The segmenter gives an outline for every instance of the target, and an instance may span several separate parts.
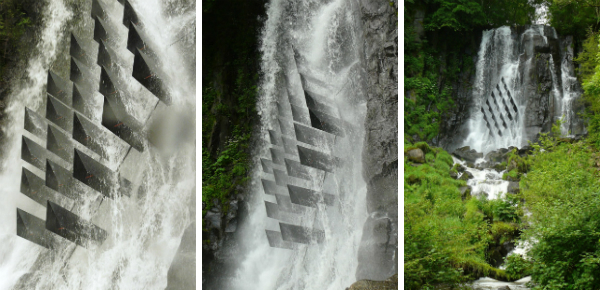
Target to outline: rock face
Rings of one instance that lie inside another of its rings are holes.
[[[353,284],[345,290],[393,290],[398,289],[398,276],[397,274],[384,281],[380,281],[362,280],[358,281]]]
[[[363,232],[358,259],[359,263],[356,275],[357,280],[367,279],[372,280],[384,280],[397,273],[398,255],[398,154],[398,129],[397,125],[398,91],[397,85],[398,69],[397,42],[398,44],[397,17],[398,2],[393,0],[393,7],[389,1],[361,0],[361,8],[364,31],[364,52],[367,74],[368,99],[365,126],[366,133],[363,152],[363,175],[367,183],[367,208],[369,216],[363,227]],[[372,289],[370,288],[350,288],[354,289]]]
[[[425,156],[422,150],[418,148],[410,150],[407,153],[407,155],[410,161],[416,162],[419,163],[425,163]]]
[[[470,162],[474,162],[478,159],[483,157],[483,153],[480,153],[475,150],[470,148],[469,146],[465,146],[455,150],[452,154],[459,158]]]
[[[563,135],[568,132],[574,135],[583,134],[585,130],[583,120],[577,113],[582,111],[582,106],[579,101],[582,91],[580,85],[576,81],[572,62],[573,52],[572,46],[573,40],[571,36],[559,37],[552,27],[541,25],[502,27],[484,32],[478,49],[480,53],[472,55],[477,72],[467,71],[459,76],[459,80],[453,86],[455,107],[441,125],[441,134],[438,145],[450,151],[461,146],[473,129],[484,139],[484,143],[507,143],[498,140],[509,139],[519,147],[527,145],[527,140],[535,141],[541,132],[549,132],[553,123],[564,115]]]
[[[194,221],[185,231],[176,255],[169,269],[167,277],[168,281],[165,290],[175,290],[196,289],[196,224]]]

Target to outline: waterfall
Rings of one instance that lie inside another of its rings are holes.
[[[559,38],[552,27],[541,25],[532,25],[525,27],[501,27],[483,32],[483,36],[477,57],[476,72],[473,83],[470,116],[464,127],[467,133],[466,138],[455,147],[469,146],[479,152],[486,153],[496,149],[512,146],[521,147],[536,139],[539,133],[550,131],[551,126],[558,120],[562,120],[562,134],[566,136],[584,133],[583,123],[577,113],[580,109],[575,106],[582,93],[575,76],[572,61],[573,53],[571,37]]]
[[[43,7],[43,24],[28,58],[24,79],[13,82],[6,112],[9,121],[3,124],[7,156],[1,156],[0,189],[3,199],[0,226],[0,272],[3,278],[0,289],[164,289],[167,285],[167,272],[179,245],[184,229],[194,221],[195,159],[194,126],[195,102],[195,54],[195,5],[185,1],[135,0],[107,1],[103,0],[83,1],[78,5],[62,0],[47,0]],[[128,43],[136,40],[144,43],[143,52],[128,49]],[[120,89],[113,96],[102,90],[108,83]],[[109,127],[109,113],[115,113],[120,123]],[[136,75],[148,69],[153,73],[144,79]],[[78,136],[77,126],[83,126],[87,137]],[[122,106],[113,106],[112,100],[119,100]],[[138,39],[132,36],[131,29],[136,29]],[[61,227],[53,227],[54,216]],[[126,134],[124,127],[136,132]],[[66,186],[61,180],[71,181]]]
[[[362,145],[364,136],[365,100],[361,80],[364,76],[361,67],[360,11],[358,1],[344,0],[323,1],[311,0],[271,0],[267,10],[267,19],[261,36],[262,72],[258,110],[261,117],[260,145],[255,151],[248,215],[245,222],[236,234],[238,247],[231,255],[235,261],[230,263],[229,274],[214,285],[204,286],[214,289],[343,289],[356,281],[355,275],[358,264],[358,250],[362,233],[362,226],[367,218],[366,203],[366,185],[362,177]]]

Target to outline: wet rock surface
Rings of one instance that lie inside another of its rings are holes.
[[[356,282],[345,290],[391,290],[398,289],[398,278],[397,274],[384,281],[361,280]]]
[[[398,60],[397,1],[391,6],[389,1],[379,1],[361,0],[361,9],[364,32],[364,51],[367,75],[367,116],[365,122],[366,133],[363,152],[363,175],[368,184],[367,193],[367,206],[369,217],[363,227],[363,234],[359,250],[359,262],[356,274],[356,279],[384,280],[397,273],[398,251],[398,186],[398,123],[398,90],[397,86],[398,68]],[[413,159],[425,161],[423,152],[413,151]],[[357,286],[349,289],[372,289]]]
[[[476,150],[472,149],[468,146],[464,146],[455,150],[452,154],[457,157],[463,160],[465,160],[469,162],[474,162],[478,159],[483,157],[483,153],[477,152]]]
[[[418,148],[414,149],[412,149],[407,152],[407,156],[409,159],[411,161],[419,163],[425,163],[425,156],[422,150]]]
[[[196,223],[194,222],[186,228],[176,255],[169,269],[167,276],[168,281],[165,290],[171,290],[196,289]]]
[[[563,98],[573,98],[571,104],[574,113],[569,116],[565,128],[574,135],[580,135],[585,133],[584,122],[578,113],[582,112],[583,106],[577,101],[580,97],[582,90],[579,84],[571,80],[575,75],[572,63],[573,50],[572,45],[574,39],[570,36],[559,36],[554,29],[548,26],[518,26],[510,28],[507,36],[500,36],[503,32],[496,30],[494,36],[505,41],[512,41],[512,48],[507,48],[513,51],[512,59],[517,67],[517,71],[520,76],[519,84],[513,89],[519,92],[519,97],[514,94],[515,102],[524,109],[519,116],[523,124],[522,140],[536,141],[540,133],[549,132],[553,123],[563,115],[561,102]],[[449,112],[449,117],[442,122],[438,144],[450,151],[460,146],[470,133],[468,120],[481,110],[479,91],[484,93],[484,97],[489,96],[496,84],[501,82],[499,74],[502,64],[508,59],[496,59],[505,53],[497,54],[489,51],[485,55],[485,65],[493,71],[477,89],[473,89],[473,85],[476,81],[476,73],[469,70],[462,71],[453,85],[453,94],[456,107]],[[465,47],[465,54],[472,55],[474,64],[482,61],[477,53],[471,53],[472,50],[481,51],[481,40],[477,48]],[[501,126],[493,130],[499,129],[505,133],[509,131]],[[558,97],[554,97],[555,92],[560,93]],[[564,73],[569,75],[563,78]]]

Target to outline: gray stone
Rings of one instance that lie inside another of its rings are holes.
[[[483,158],[483,153],[480,153],[473,149],[472,148],[471,150],[469,146],[465,146],[455,150],[452,154],[457,157],[463,160],[465,160],[469,162],[474,162],[479,158]]]
[[[508,186],[507,188],[507,192],[512,194],[516,194],[520,192],[519,183],[519,182],[510,181]]]
[[[451,170],[449,173],[450,177],[454,179],[458,179],[458,173],[454,171]]]
[[[367,210],[371,218],[367,219],[363,227],[363,235],[358,252],[359,260],[356,275],[357,280],[367,279],[372,280],[384,280],[397,273],[398,255],[398,168],[398,59],[397,55],[398,39],[398,26],[397,7],[391,7],[389,1],[360,0],[360,7],[364,41],[362,47],[365,60],[367,98],[366,103],[367,109],[365,123],[365,139],[363,145],[363,176],[367,183]],[[374,220],[375,214],[388,218]],[[421,162],[425,162],[424,153],[422,158],[416,159]],[[418,142],[415,137],[414,142]]]
[[[364,277],[371,277],[372,280],[383,280],[395,273],[395,265],[397,262],[394,258],[397,254],[397,243],[396,248],[387,246],[388,242],[393,234],[391,220],[387,218],[376,219],[369,217],[364,225],[362,238],[358,256],[359,266],[356,274],[357,280],[367,279]]]
[[[189,226],[187,227],[182,237],[180,245],[167,274],[167,286],[164,290],[171,290],[196,289],[196,223],[194,222]]]
[[[226,233],[232,233],[236,231],[237,229],[238,224],[237,219],[233,219],[228,222],[226,227],[225,230]]]
[[[474,177],[473,174],[468,171],[465,171],[459,178],[459,180],[463,180],[466,181],[473,178]]]
[[[422,150],[418,148],[414,148],[416,149],[412,149],[407,152],[407,155],[410,161],[416,162],[419,163],[425,163],[425,156]]]
[[[206,214],[204,218],[207,229],[221,229],[222,220],[222,216],[220,212],[211,210],[206,213]]]
[[[460,191],[462,200],[469,199],[471,197],[472,187],[470,186],[462,186],[464,187],[460,187],[459,190]]]

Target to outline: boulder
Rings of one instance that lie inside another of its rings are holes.
[[[466,171],[460,176],[459,180],[463,180],[466,181],[473,178],[474,177],[473,174],[467,171]]]
[[[483,153],[480,153],[473,149],[472,148],[471,150],[469,146],[465,146],[455,150],[452,154],[458,158],[462,159],[467,161],[474,162],[479,158],[483,158]]]
[[[532,153],[533,152],[533,148],[531,146],[527,145],[518,150],[518,152],[517,152],[519,156],[523,157]]]
[[[407,152],[407,156],[410,161],[420,163],[425,163],[425,155],[421,149],[417,148],[413,149],[412,149]]]
[[[520,182],[509,181],[509,186],[508,184],[507,192],[512,194],[516,194],[520,192],[519,183]]]
[[[207,229],[221,229],[222,220],[221,216],[221,212],[218,209],[214,208],[209,211],[206,214],[204,218]]]
[[[449,172],[451,178],[456,179],[458,179],[458,173],[452,170]]]
[[[461,196],[462,200],[465,200],[471,198],[472,187],[470,186],[462,186],[464,187],[460,187],[459,190],[461,192]]]
[[[501,163],[498,163],[491,167],[498,172],[500,172],[506,170],[506,165]]]
[[[508,149],[502,148],[499,149],[494,151],[490,151],[489,153],[485,155],[484,159],[489,162],[500,162],[498,163],[506,162],[508,158]]]

